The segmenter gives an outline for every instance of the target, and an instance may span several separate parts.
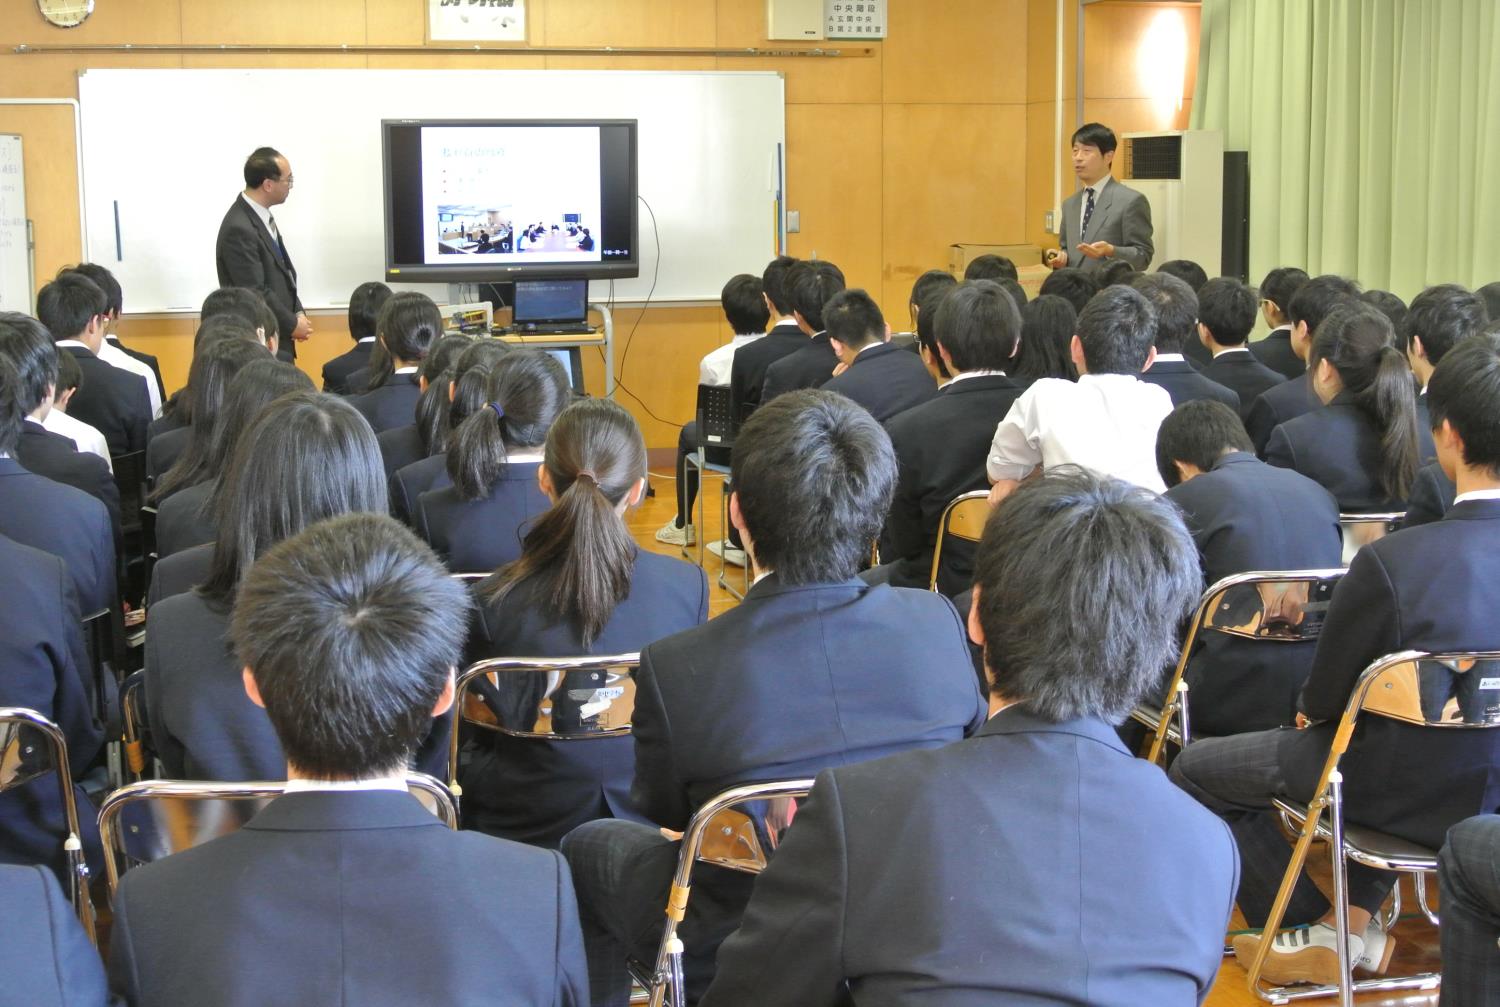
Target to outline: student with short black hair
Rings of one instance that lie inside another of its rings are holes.
[[[1261,313],[1271,331],[1266,336],[1250,344],[1251,351],[1262,363],[1289,379],[1300,378],[1305,371],[1305,360],[1293,350],[1291,339],[1294,323],[1289,314],[1292,297],[1310,278],[1304,270],[1296,267],[1284,266],[1270,270],[1260,284],[1259,291]]]
[[[1408,311],[1407,305],[1400,297],[1389,291],[1377,289],[1369,289],[1361,293],[1360,300],[1382,312],[1390,322],[1396,335],[1398,349],[1405,353],[1407,348],[1404,332],[1404,321]]]
[[[1016,279],[1003,278],[995,281],[1012,299],[1018,310],[1023,309],[1029,301],[1024,289]]]
[[[969,281],[982,279],[999,281],[1005,279],[1018,280],[1018,271],[1013,261],[1006,257],[991,252],[976,257],[968,263],[965,269],[963,279]]]
[[[431,552],[388,516],[364,513],[325,519],[262,554],[242,579],[228,627],[229,663],[242,702],[259,714],[285,758],[286,790],[232,835],[124,873],[116,897],[109,969],[115,993],[139,1004],[190,1002],[212,988],[221,999],[256,1004],[285,999],[377,1003],[497,1001],[582,1007],[588,997],[574,893],[565,863],[556,855],[448,828],[407,792],[405,773],[436,720],[449,715],[470,605],[462,585],[449,578]],[[372,438],[364,431],[367,476],[378,483],[379,465]]]
[[[420,393],[418,371],[429,350],[444,331],[442,317],[435,303],[427,295],[412,291],[402,291],[392,295],[381,308],[377,322],[377,339],[390,357],[392,370],[384,382],[361,394],[353,395],[348,401],[369,421],[376,434],[412,422]]]
[[[1096,274],[1102,288],[1118,285],[1130,285],[1138,273],[1131,264],[1122,260],[1113,260],[1100,267]]]
[[[279,349],[279,330],[266,328],[268,306],[264,298],[258,291],[249,288],[228,286],[218,288],[207,295],[201,305],[199,329],[195,335],[195,351],[201,339],[201,335],[210,319],[225,316],[236,318],[255,330],[258,340],[275,355]]]
[[[90,279],[104,292],[106,299],[106,310],[104,318],[104,338],[98,357],[113,366],[138,374],[147,382],[147,388],[153,417],[160,415],[164,399],[164,389],[156,356],[131,349],[122,344],[116,331],[119,324],[123,308],[123,293],[120,283],[107,268],[96,263],[87,262],[67,267],[62,271],[80,274]]]
[[[1477,294],[1458,284],[1441,284],[1428,287],[1414,298],[1399,328],[1398,343],[1406,354],[1420,389],[1425,390],[1435,368],[1449,350],[1465,339],[1480,332],[1491,319],[1483,301]],[[1425,413],[1425,398],[1419,401],[1419,411]]]
[[[1209,279],[1206,272],[1201,265],[1194,261],[1185,259],[1174,259],[1163,263],[1157,267],[1156,273],[1172,276],[1185,282],[1196,295]]]
[[[890,330],[878,306],[866,291],[852,288],[836,294],[824,308],[824,321],[831,345],[841,365],[822,388],[844,395],[869,410],[877,421],[884,422],[904,411],[928,401],[936,394],[937,385],[919,359],[890,343]]]
[[[398,470],[417,461],[446,451],[448,426],[446,414],[449,403],[449,386],[453,378],[453,369],[459,357],[474,342],[473,337],[454,331],[438,337],[417,371],[419,393],[415,407],[414,422],[389,428],[377,434],[388,479]]]
[[[1021,310],[1022,326],[1020,346],[1014,365],[1006,373],[1024,388],[1043,378],[1058,378],[1076,382],[1077,375],[1069,356],[1069,348],[1076,324],[1077,314],[1070,302],[1056,295],[1043,294],[1025,305]]]
[[[1242,421],[1247,420],[1254,402],[1260,395],[1286,380],[1281,374],[1261,363],[1249,349],[1247,341],[1256,319],[1256,298],[1253,290],[1236,279],[1225,277],[1208,281],[1198,292],[1198,321],[1195,341],[1211,354],[1211,361],[1203,371],[1204,376],[1235,392],[1239,398],[1238,411]]]
[[[919,318],[923,306],[927,301],[952,288],[958,282],[947,270],[933,269],[922,273],[914,282],[908,301],[908,309],[912,328],[910,332],[893,334],[892,341],[904,346],[919,354],[930,372],[940,382],[947,379],[947,375],[936,373],[933,361],[928,355],[919,333]],[[935,347],[931,352],[935,355]]]
[[[762,404],[787,391],[820,386],[831,377],[840,361],[831,347],[825,329],[824,310],[828,302],[846,287],[843,272],[836,266],[824,259],[796,263],[787,270],[788,292],[799,327],[808,338],[796,352],[776,361],[767,368],[761,395]]]
[[[371,349],[376,340],[376,324],[380,310],[392,294],[390,288],[383,283],[373,281],[360,284],[350,295],[347,312],[347,323],[354,345],[351,349],[327,362],[322,369],[323,391],[347,395],[366,389],[351,387],[350,379],[353,374],[369,365]]]
[[[956,283],[936,284],[924,294],[925,312],[919,312],[915,318],[915,332],[919,355],[928,372],[939,385],[946,383],[952,377],[941,357],[936,339],[936,317],[942,302],[954,290]]]
[[[788,273],[797,260],[782,254],[768,263],[761,276],[764,300],[768,309],[771,326],[764,338],[744,347],[744,352],[736,351],[731,365],[729,382],[731,415],[738,421],[745,419],[760,403],[766,369],[774,362],[803,348],[806,337],[797,323],[787,281]]]
[[[1210,399],[1238,409],[1240,405],[1238,397],[1233,391],[1202,375],[1184,354],[1189,344],[1197,344],[1198,300],[1188,284],[1175,276],[1160,272],[1138,275],[1130,285],[1150,302],[1155,310],[1156,323],[1153,336],[1154,358],[1142,375],[1141,379],[1166,389],[1175,405],[1198,399]]]
[[[106,439],[97,429],[70,416],[66,411],[73,396],[82,383],[82,374],[76,359],[70,354],[59,354],[58,359],[58,375],[53,409],[48,411],[42,422],[44,428],[73,440],[78,451],[97,455],[112,472],[112,466]],[[45,332],[45,328],[32,318],[31,322]]]
[[[1039,290],[1039,295],[1055,295],[1067,300],[1074,308],[1076,313],[1081,313],[1100,288],[1100,284],[1093,276],[1077,270],[1056,270],[1044,279]]]

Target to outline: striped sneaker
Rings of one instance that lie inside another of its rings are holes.
[[[1304,928],[1280,932],[1273,939],[1271,949],[1263,965],[1262,975],[1269,982],[1280,985],[1299,983],[1337,984],[1339,971],[1335,930],[1331,924],[1320,923]],[[1364,934],[1349,936],[1349,953],[1355,968],[1381,975],[1388,967],[1396,941],[1372,922]],[[1246,934],[1235,937],[1232,942],[1237,958],[1247,969],[1257,950],[1261,935]]]

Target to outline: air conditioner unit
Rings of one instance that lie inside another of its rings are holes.
[[[821,40],[825,38],[824,12],[824,0],[767,0],[767,40]]]
[[[1202,130],[1123,134],[1116,165],[1119,178],[1144,195],[1150,204],[1154,231],[1154,265],[1174,259],[1189,259],[1202,266],[1210,278],[1222,275],[1224,191],[1224,149],[1222,132]]]

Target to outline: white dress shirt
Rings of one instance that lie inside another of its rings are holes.
[[[363,791],[392,790],[405,793],[409,790],[406,780],[401,777],[381,777],[362,780],[349,780],[331,781],[307,779],[292,779],[287,781],[284,793],[316,791]]]
[[[765,333],[752,333],[750,334],[735,334],[731,343],[720,346],[703,357],[700,362],[699,383],[703,385],[716,386],[726,386],[730,383],[733,355],[741,347],[761,338]]]
[[[156,383],[155,377],[149,365],[132,357],[119,347],[112,344],[105,338],[97,355],[99,359],[112,366],[139,376],[145,380],[153,418],[160,416],[162,406],[161,395]]]
[[[1127,374],[1085,374],[1076,383],[1051,377],[1037,381],[1015,401],[997,428],[987,460],[987,473],[992,481],[1023,479],[1039,465],[1045,470],[1064,464],[1077,464],[1101,476],[1117,477],[1158,493],[1166,490],[1155,463],[1155,442],[1160,423],[1174,408],[1166,390]]]
[[[1492,489],[1472,490],[1456,496],[1454,502],[1455,505],[1461,502],[1472,500],[1495,500],[1500,499],[1500,488]]]
[[[69,415],[54,405],[48,412],[41,423],[44,428],[72,440],[80,452],[94,453],[103,459],[113,472],[106,437],[94,427]]]
[[[274,239],[279,239],[279,233],[269,208],[265,207],[242,192],[241,197],[249,206]]]

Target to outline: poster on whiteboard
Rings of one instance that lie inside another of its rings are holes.
[[[30,243],[25,204],[25,191],[21,136],[12,134],[0,134],[0,310],[29,313],[31,309],[31,282]]]
[[[428,0],[428,41],[501,41],[522,43],[526,41],[526,0]]]

